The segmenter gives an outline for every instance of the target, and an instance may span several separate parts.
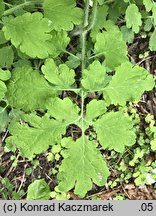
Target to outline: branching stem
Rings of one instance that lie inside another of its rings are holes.
[[[4,11],[3,16],[5,16],[9,15],[13,13],[17,10],[26,6],[28,6],[34,4],[34,2],[30,1],[26,2],[25,2],[21,4],[17,5],[12,8],[8,9],[9,10]]]
[[[83,28],[81,36],[81,48],[82,46],[81,55],[81,73],[83,73],[83,72],[86,67],[86,48],[87,36],[88,32],[92,29],[95,23],[97,12],[97,0],[94,0],[93,8],[92,9],[91,17],[89,20],[89,11],[90,9],[89,0],[86,0],[85,10],[85,14],[84,19]],[[81,92],[81,119],[82,123],[81,127],[82,131],[82,135],[84,135],[85,131],[84,122],[84,104],[85,94],[83,90]]]

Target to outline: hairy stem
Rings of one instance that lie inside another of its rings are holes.
[[[83,136],[85,132],[84,121],[84,101],[85,97],[84,92],[83,90],[81,93],[81,126],[82,134]]]
[[[82,46],[81,55],[81,73],[83,73],[83,72],[86,67],[86,48],[87,36],[88,32],[92,29],[95,23],[97,12],[97,0],[94,0],[93,9],[92,8],[91,19],[89,16],[89,11],[90,7],[89,4],[89,0],[86,0],[85,11],[84,21],[83,26],[83,30],[81,36],[81,48]],[[82,126],[82,133],[84,136],[85,131],[84,122],[84,106],[85,94],[83,90],[82,89],[81,96],[81,110]]]
[[[92,12],[90,22],[88,26],[86,27],[86,31],[89,32],[93,27],[95,23],[97,14],[97,0],[94,0]]]
[[[85,57],[86,53],[86,38],[87,32],[85,29],[82,33],[81,38],[82,53],[81,54],[81,73],[83,73],[83,70],[85,69],[86,59],[86,55]],[[85,28],[88,24],[89,12],[89,0],[86,1],[85,10],[84,25],[83,27]]]
[[[30,1],[26,2],[25,2],[21,4],[17,5],[12,8],[8,9],[9,10],[4,11],[3,16],[5,16],[9,15],[13,13],[17,10],[23,7],[28,6],[34,4],[34,2]]]
[[[83,31],[81,37],[82,54],[81,57],[81,72],[83,73],[84,68],[85,70],[86,64],[86,38],[87,34],[93,27],[94,26],[97,14],[97,0],[94,0],[94,2],[91,16],[90,23],[89,20],[89,0],[86,1],[85,12],[84,22]]]

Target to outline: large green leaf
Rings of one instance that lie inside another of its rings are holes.
[[[34,70],[28,65],[24,65],[14,69],[12,73],[12,77],[10,80],[8,84],[7,98],[9,102],[10,105],[15,108],[19,108],[24,110],[25,111],[32,111],[36,109],[41,109],[45,108],[45,102],[46,102],[48,98],[52,97],[56,94],[52,88],[44,78],[43,75],[40,75],[39,71]]]
[[[70,190],[75,186],[74,193],[79,195],[83,197],[87,192],[88,190],[92,189],[92,183],[94,183],[100,186],[103,186],[106,182],[109,175],[109,173],[108,168],[104,159],[97,149],[95,143],[90,141],[85,137],[82,137],[75,142],[73,141],[69,138],[65,138],[67,143],[66,148],[66,149],[63,153],[64,158],[61,165],[59,169],[59,173],[58,177],[59,181],[59,190],[62,191],[66,192]],[[61,141],[64,142],[64,140]]]
[[[66,128],[70,122],[75,122],[78,118],[79,107],[75,106],[69,98],[65,98],[64,100],[58,99],[60,98],[56,98],[48,101],[48,105],[47,103],[46,106],[48,110],[47,114],[42,117],[40,117],[34,114],[26,114],[21,115],[21,120],[27,123],[17,123],[17,122],[10,124],[9,131],[12,136],[8,137],[6,141],[7,145],[6,145],[8,149],[12,150],[13,146],[16,146],[20,150],[20,154],[25,157],[30,158],[34,157],[35,154],[39,154],[47,150],[49,146],[60,142],[62,137],[66,132]],[[70,117],[69,115],[70,112]]]
[[[139,101],[144,91],[149,91],[150,89],[151,91],[154,86],[154,81],[151,74],[145,69],[141,67],[137,66],[132,67],[134,66],[132,64],[127,62],[116,68],[116,72],[109,84],[105,89],[104,92],[104,97],[110,100],[110,103],[113,104],[118,105],[116,104],[124,105],[128,101]]]
[[[77,25],[81,24],[81,23],[83,19],[83,13],[81,8],[76,7],[76,1],[74,0],[52,0],[45,0],[43,5],[44,11],[44,16],[51,20],[55,30],[60,30],[62,29],[68,31],[68,30],[72,30],[74,24]]]
[[[105,58],[105,64],[108,68],[112,70],[116,67],[120,65],[122,63],[126,61],[128,61],[127,54],[127,49],[125,41],[123,40],[122,33],[116,28],[112,28],[109,30],[101,32],[103,33],[98,33],[96,39],[95,48],[95,52],[98,53],[104,54]]]
[[[130,4],[127,9],[126,12],[125,18],[126,22],[127,28],[131,28],[132,26],[132,30],[136,33],[138,33],[140,29],[141,24],[142,26],[141,13],[139,11],[138,7],[134,4]]]
[[[71,87],[75,81],[74,76],[75,78],[75,74],[74,70],[67,68],[69,67],[65,64],[62,64],[57,67],[53,59],[47,59],[45,63],[46,64],[42,66],[42,71],[46,79],[59,89],[67,89]]]
[[[54,57],[58,55],[61,51],[61,48],[65,50],[65,48],[69,42],[69,38],[68,38],[66,33],[61,32],[59,33],[54,32],[56,31],[52,31],[52,22],[47,19],[48,18],[43,18],[42,14],[38,12],[34,13],[26,13],[21,16],[19,16],[15,18],[9,19],[5,24],[3,28],[3,29],[6,39],[11,40],[12,43],[16,48],[20,48],[21,52],[22,52],[28,55],[33,58],[37,57],[40,58],[45,58],[51,55]]]
[[[133,130],[133,124],[132,120],[125,116],[124,117],[124,113],[120,112],[111,112],[105,114],[99,119],[95,122],[94,126],[96,130],[97,136],[97,138],[102,146],[106,149],[107,148],[110,150],[114,149],[115,151],[119,152],[123,152],[125,148],[125,146],[130,146],[134,144],[136,136]]]
[[[65,133],[66,129],[65,125],[61,124],[55,120],[51,119],[47,116],[40,117],[35,115],[36,114],[29,114],[31,115],[27,115],[23,116],[22,120],[28,122],[26,123],[13,123],[9,128],[9,132],[10,132],[12,136],[8,137],[6,140],[6,146],[10,151],[15,147],[19,149],[21,157],[22,156],[31,159],[36,155],[34,154],[38,154],[42,153],[48,149],[50,145],[53,145],[61,140],[63,134]]]
[[[50,189],[48,185],[45,181],[44,179],[38,179],[40,180],[35,180],[34,182],[29,185],[28,189],[27,198],[25,199],[30,200],[48,200],[50,197]]]

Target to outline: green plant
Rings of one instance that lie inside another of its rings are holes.
[[[48,185],[47,184],[44,179],[38,179],[40,180],[35,180],[34,182],[29,185],[28,190],[27,196],[27,200],[48,200],[50,197],[50,189]]]
[[[0,177],[0,195],[2,199],[7,200],[18,200],[22,198],[25,194],[26,193],[22,190],[17,190],[17,188],[15,188],[15,186],[12,182],[11,183],[7,177],[3,178]]]
[[[19,150],[20,156],[32,160],[35,156],[44,152],[52,145],[52,151],[57,161],[61,160],[57,177],[58,181],[58,189],[63,194],[74,188],[75,194],[84,197],[94,184],[101,186],[105,185],[110,174],[105,157],[100,153],[99,144],[102,149],[124,153],[125,149],[136,143],[136,120],[126,110],[126,102],[137,103],[145,91],[150,91],[154,86],[154,81],[151,74],[144,68],[132,64],[129,60],[126,42],[124,41],[122,33],[111,17],[109,1],[94,0],[92,8],[89,0],[84,1],[83,7],[78,7],[75,0],[66,1],[62,0],[55,0],[36,1],[26,1],[7,9],[4,9],[5,1],[0,1],[1,6],[1,28],[0,32],[1,38],[0,53],[7,53],[8,59],[2,58],[0,63],[8,79],[0,78],[0,99],[5,98],[7,105],[4,109],[21,110],[23,111],[11,119],[8,128],[10,135],[6,140],[5,148],[9,151]],[[131,28],[137,34],[141,25],[141,16],[138,10],[137,4],[130,4],[123,0],[123,12],[125,16],[127,28]],[[49,190],[44,180],[36,180],[28,189],[28,199],[50,199]],[[72,125],[76,125],[81,131],[80,137],[66,137],[66,131]],[[40,192],[34,195],[31,191],[35,191],[38,186],[43,186],[46,190],[44,195]],[[137,16],[133,21],[131,14],[135,9]],[[53,160],[52,154],[48,155],[48,161]],[[70,48],[73,38],[75,42],[74,47]],[[43,14],[38,9],[38,5],[43,9]],[[68,97],[69,93],[76,97]],[[88,129],[90,134],[86,135]]]

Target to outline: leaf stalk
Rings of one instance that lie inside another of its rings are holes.
[[[4,10],[3,16],[5,16],[9,15],[13,13],[17,10],[26,6],[28,6],[34,4],[34,2],[30,1],[26,2],[25,2],[21,4],[17,5],[16,6],[5,11]]]

